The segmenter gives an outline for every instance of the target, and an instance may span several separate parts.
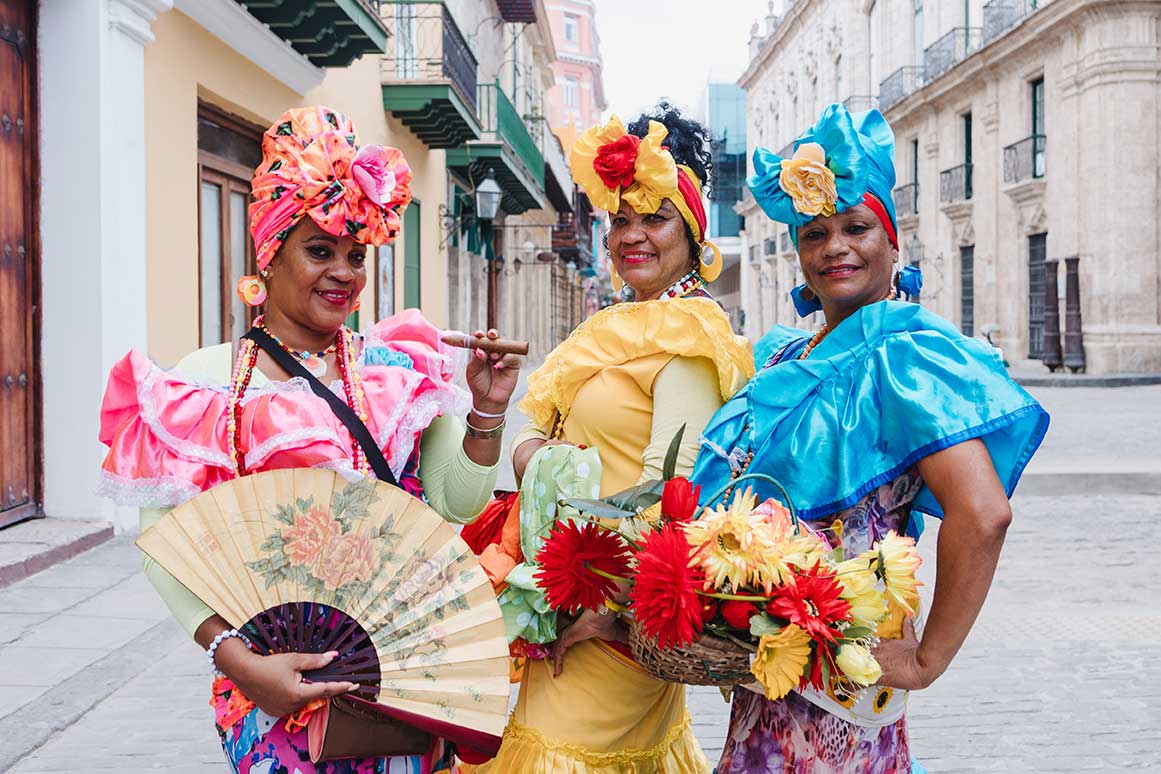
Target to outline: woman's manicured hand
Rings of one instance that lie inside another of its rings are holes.
[[[873,653],[882,670],[882,675],[878,682],[879,685],[906,690],[919,690],[929,687],[942,673],[946,666],[936,669],[934,665],[925,663],[921,653],[922,647],[915,630],[913,619],[909,617],[904,619],[902,627],[902,637],[898,639],[884,639],[874,648]]]
[[[512,394],[516,387],[521,365],[521,357],[510,354],[486,353],[480,349],[473,349],[470,354],[470,359],[466,369],[466,381],[472,394],[474,407],[487,413],[501,414],[506,411]],[[486,335],[490,339],[500,338],[497,329],[490,329]],[[473,334],[477,337],[485,335],[482,331],[477,331]]]
[[[315,700],[346,694],[358,687],[355,682],[326,682],[312,683],[303,680],[303,673],[324,667],[338,655],[334,652],[319,654],[289,653],[264,656],[252,652],[239,640],[235,638],[223,642],[216,654],[217,667],[234,682],[245,696],[255,703],[262,711],[274,717],[283,717],[293,713]]]

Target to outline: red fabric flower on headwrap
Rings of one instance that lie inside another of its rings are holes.
[[[308,214],[322,229],[335,236],[350,236],[362,244],[383,245],[395,238],[401,226],[400,214],[410,201],[411,170],[401,152],[394,148],[371,145],[358,148],[354,124],[342,114],[323,106],[290,109],[263,135],[263,161],[254,174],[249,215],[259,269],[266,267],[300,219]]]
[[[608,188],[629,187],[633,182],[640,138],[631,134],[625,134],[609,144],[601,145],[593,162],[594,170]]]

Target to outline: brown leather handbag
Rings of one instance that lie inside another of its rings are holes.
[[[327,704],[315,711],[308,722],[308,744],[311,761],[315,763],[346,758],[375,758],[393,756],[421,755],[427,753],[435,738],[427,732],[375,711],[363,703],[344,697],[332,697]]]

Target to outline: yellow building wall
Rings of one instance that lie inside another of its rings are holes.
[[[156,39],[145,50],[146,210],[148,347],[153,358],[168,367],[199,346],[199,301],[197,141],[197,112],[199,99],[265,127],[291,106],[325,104],[350,115],[358,130],[360,142],[392,145],[402,150],[413,169],[413,195],[421,202],[422,304],[425,315],[437,325],[447,325],[447,251],[440,247],[439,209],[447,200],[447,179],[443,152],[430,150],[383,110],[378,56],[366,56],[346,68],[329,69],[323,82],[305,95],[298,95],[177,10],[162,14],[152,26]],[[368,286],[362,297],[361,321],[364,326],[374,319],[376,266],[368,261]],[[402,235],[395,248],[395,309],[402,309],[404,248],[407,234]]]

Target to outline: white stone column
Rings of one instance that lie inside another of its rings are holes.
[[[135,511],[117,508],[95,496],[104,449],[97,441],[100,403],[110,365],[132,346],[144,351],[146,340],[144,117],[144,46],[154,39],[149,27],[158,14],[170,9],[173,0],[41,0],[39,37],[41,156],[42,319],[42,366],[44,390],[45,507],[48,516],[113,521],[120,529],[136,524]]]

